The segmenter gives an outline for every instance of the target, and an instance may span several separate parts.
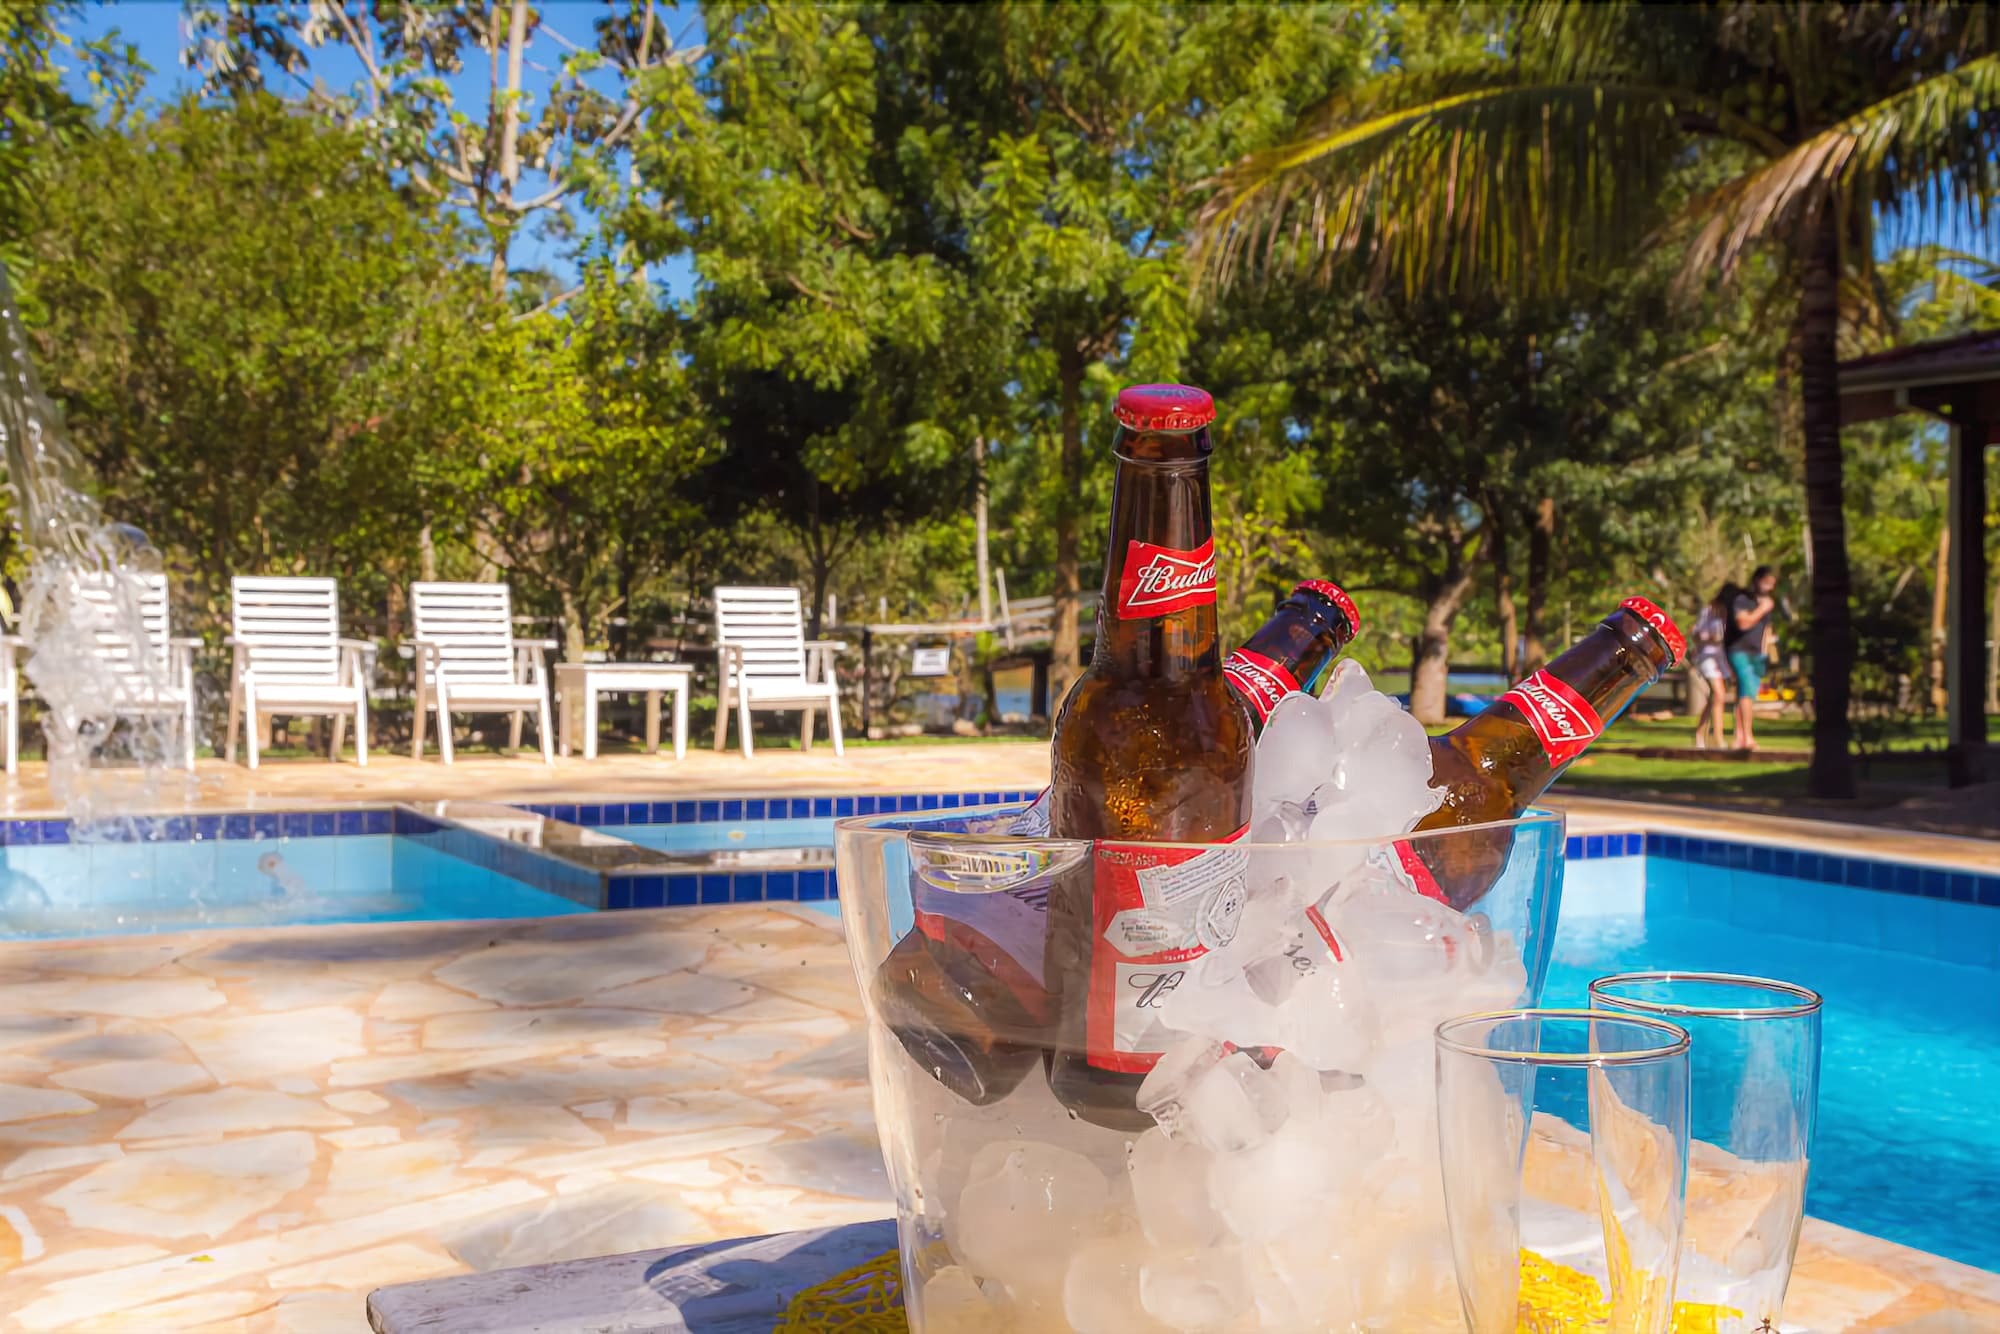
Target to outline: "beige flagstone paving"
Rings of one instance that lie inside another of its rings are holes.
[[[868,1107],[852,980],[835,919],[806,909],[673,909],[534,922],[364,925],[0,946],[0,973],[7,974],[6,1051],[21,1060],[0,1086],[0,1329],[364,1329],[363,1298],[375,1286],[436,1275],[880,1216],[889,1208]],[[838,1009],[804,997],[838,995]]]

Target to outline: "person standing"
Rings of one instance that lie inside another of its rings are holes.
[[[1691,667],[1706,691],[1694,737],[1695,749],[1722,749],[1726,699],[1725,679],[1729,669],[1724,643],[1732,606],[1739,589],[1732,583],[1724,583],[1709,602],[1704,605],[1694,623]]]
[[[1724,645],[1737,687],[1734,748],[1753,752],[1757,747],[1754,735],[1754,708],[1766,666],[1766,641],[1775,604],[1776,575],[1770,566],[1760,566],[1752,573],[1749,588],[1738,590],[1731,601]]]

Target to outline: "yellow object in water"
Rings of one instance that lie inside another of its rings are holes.
[[[797,1293],[772,1334],[908,1334],[901,1298],[901,1273],[899,1253],[893,1249]]]
[[[1516,1334],[1555,1334],[1609,1328],[1611,1309],[1599,1281],[1588,1274],[1550,1261],[1525,1248],[1520,1253],[1520,1283]],[[1671,1334],[1722,1334],[1724,1320],[1741,1318],[1741,1311],[1715,1304],[1676,1302],[1672,1309]]]

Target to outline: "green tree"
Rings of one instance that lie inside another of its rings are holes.
[[[219,107],[182,100],[149,121],[112,127],[77,140],[49,166],[34,205],[29,247],[46,321],[37,331],[50,394],[65,405],[74,438],[100,479],[108,512],[137,525],[184,561],[212,598],[234,573],[310,569],[378,576],[384,553],[406,546],[422,521],[421,462],[442,451],[456,427],[450,400],[431,393],[440,364],[463,354],[478,296],[459,281],[461,247],[451,227],[398,192],[359,138],[257,94]]]
[[[463,420],[436,483],[452,498],[452,519],[474,549],[521,576],[523,602],[552,602],[563,624],[565,657],[578,661],[591,640],[602,642],[610,616],[630,610],[636,589],[673,562],[694,538],[694,506],[676,485],[711,458],[717,438],[696,409],[677,315],[656,305],[645,287],[619,280],[601,263],[587,272],[581,293],[562,310],[494,320],[487,328],[461,397],[478,412]]]
[[[1842,277],[1871,267],[1878,225],[1990,227],[1994,161],[2000,150],[2000,22],[1989,7],[1940,4],[1776,6],[1716,1],[1682,6],[1531,4],[1506,12],[1479,55],[1406,69],[1325,101],[1290,145],[1244,158],[1221,183],[1203,218],[1206,263],[1223,279],[1238,267],[1309,265],[1325,276],[1352,258],[1374,281],[1464,291],[1493,286],[1519,293],[1558,291],[1588,274],[1631,262],[1642,242],[1665,234],[1680,244],[1686,282],[1733,276],[1752,252],[1765,252],[1789,287],[1812,558],[1813,792],[1842,798],[1855,792],[1847,707],[1854,654],[1837,383]],[[1693,152],[1718,170],[1720,183],[1669,209],[1664,186]]]
[[[646,81],[701,58],[701,47],[676,45],[671,12],[648,0],[608,0],[592,9],[588,38],[580,41],[558,30],[578,15],[517,0],[458,3],[453,0],[192,0],[189,6],[197,57],[212,88],[262,89],[268,68],[308,83],[306,104],[371,137],[413,188],[441,205],[463,210],[485,234],[493,294],[505,291],[511,242],[522,227],[536,221],[564,232],[571,226],[568,205],[581,198],[597,204],[618,193],[618,157],[642,131]],[[348,88],[330,88],[316,77],[315,59],[326,48],[342,49],[361,69]],[[482,59],[489,75],[484,108],[460,106],[451,80]],[[547,93],[537,105],[526,74],[544,61],[554,67]]]

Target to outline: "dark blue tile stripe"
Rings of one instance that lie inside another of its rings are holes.
[[[1788,848],[1744,844],[1670,833],[1604,835],[1608,848],[1595,854],[1589,850],[1592,839],[1572,837],[1567,840],[1566,855],[1571,858],[1626,855],[1617,844],[1651,857],[1814,882],[1869,889],[1893,894],[2000,907],[2000,876],[1956,869]]]
[[[770,819],[843,818],[856,815],[896,814],[1033,801],[1037,791],[999,791],[810,797],[777,796],[699,800],[589,804],[561,803],[516,803],[516,808],[568,823],[616,827],[631,825],[755,821]]]
[[[105,823],[81,832],[65,819],[0,819],[0,846],[50,846],[82,841],[107,842],[182,842],[228,840],[291,839],[390,834],[397,831],[397,816],[411,813],[382,809],[326,811],[244,812],[193,815],[145,816]]]

